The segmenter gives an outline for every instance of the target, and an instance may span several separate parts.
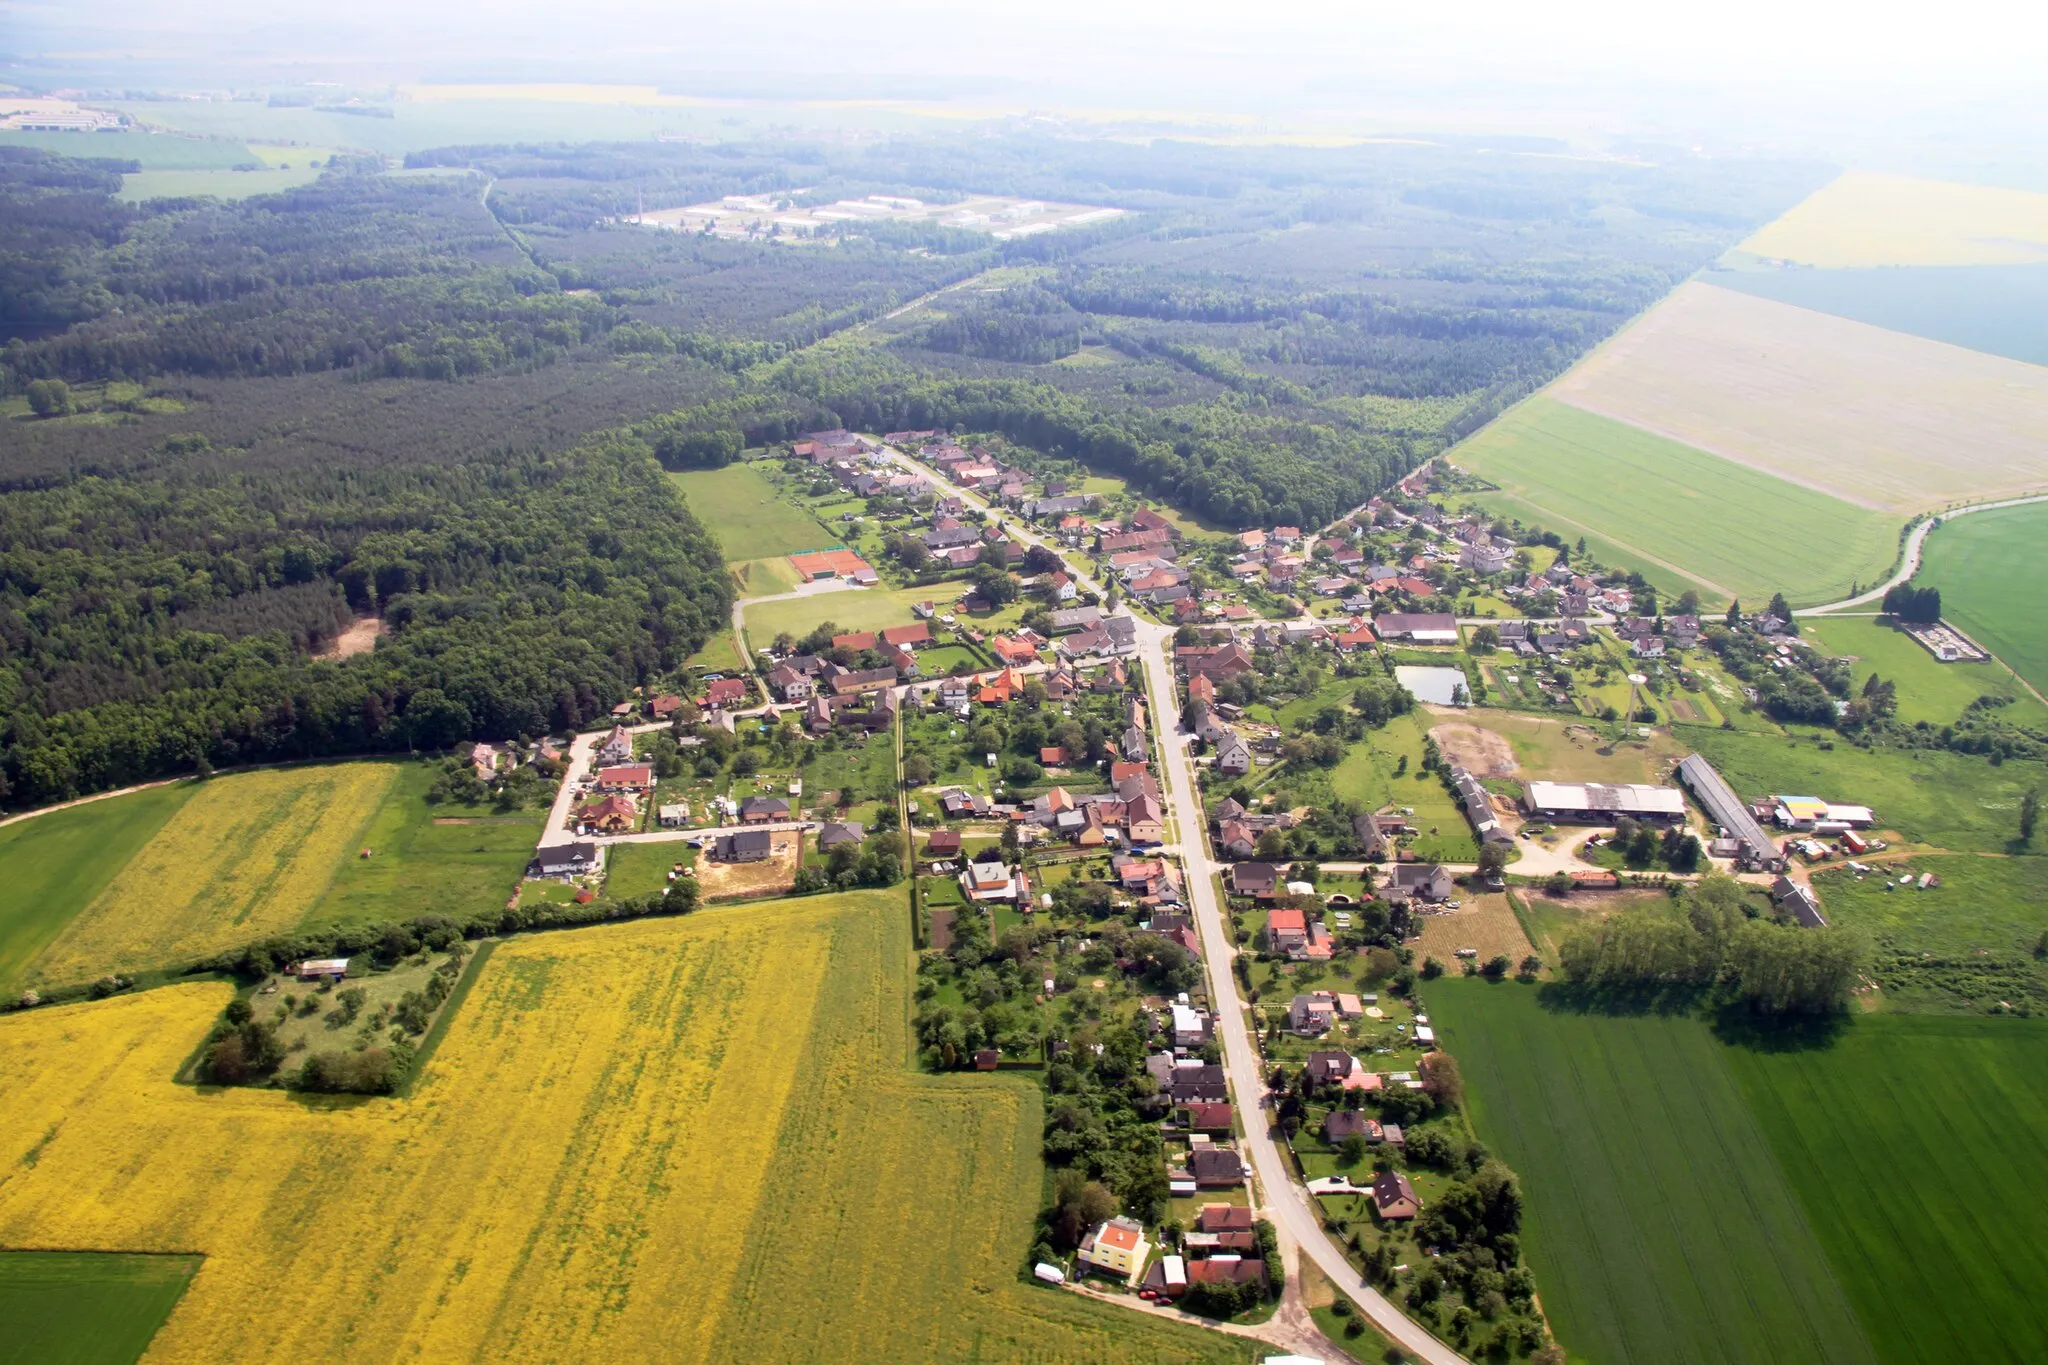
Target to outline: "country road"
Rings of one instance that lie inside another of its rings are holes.
[[[2031,495],[1997,501],[1970,505],[1926,517],[1916,523],[1908,534],[1900,559],[1900,567],[1882,584],[1855,596],[1819,606],[1801,609],[1803,615],[1829,614],[1880,601],[1891,588],[1910,581],[1918,569],[1925,540],[1937,525],[1963,515],[2000,508],[2048,502],[2048,495]]]

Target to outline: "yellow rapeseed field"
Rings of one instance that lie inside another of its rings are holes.
[[[1151,1321],[1017,1282],[1040,1187],[1036,1088],[1012,1078],[923,1078],[906,1070],[910,943],[901,895],[866,893],[521,938],[494,953],[412,1098],[305,1103],[271,1091],[204,1092],[170,1080],[228,995],[225,986],[193,985],[0,1019],[0,1246],[199,1250],[208,1260],[150,1350],[151,1360],[987,1360],[1249,1360],[1253,1344]]]
[[[31,981],[64,984],[114,971],[173,966],[297,925],[319,900],[398,773],[395,764],[347,763],[255,772],[218,778],[206,783],[65,928],[30,969]]]

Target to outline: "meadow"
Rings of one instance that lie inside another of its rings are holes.
[[[1886,1365],[1939,1365],[1954,1361],[2035,1361],[2048,1357],[2048,1217],[2048,1142],[2048,1026],[2036,1021],[1877,1015],[1855,1019],[1826,1050],[1728,1050],[1729,1068],[1837,1275]]]
[[[0,1365],[129,1365],[141,1357],[203,1260],[197,1255],[30,1251],[0,1251],[0,1322],[7,1326],[0,1338]]]
[[[398,774],[396,764],[351,763],[258,771],[222,777],[199,785],[154,834],[61,929],[31,965],[26,978],[32,984],[64,985],[105,973],[175,965],[299,924],[326,894],[343,857],[357,847],[358,838]]]
[[[908,1071],[909,926],[900,894],[865,893],[513,939],[493,954],[410,1098],[309,1104],[271,1093],[180,1088],[169,1079],[230,994],[226,985],[192,985],[0,1018],[0,1084],[11,1097],[0,1132],[0,1244],[204,1250],[207,1266],[153,1343],[153,1360],[432,1358],[895,1359],[1248,1361],[1252,1344],[1151,1321],[1018,1281],[1041,1189],[1039,1092],[1021,1078],[921,1077]],[[281,1218],[276,1209],[311,1201],[319,1217]]]
[[[1826,800],[1870,805],[1881,828],[1893,830],[1918,843],[1955,852],[2002,853],[2016,837],[2019,807],[2024,793],[2039,782],[2025,764],[1993,765],[1984,758],[1944,751],[1863,750],[1838,740],[1825,750],[1817,742],[1678,725],[1673,737],[1708,758],[1740,796],[1750,800],[1769,794],[1805,794]]]
[[[225,200],[243,199],[299,187],[317,180],[323,170],[301,162],[292,162],[289,168],[270,166],[255,170],[149,170],[125,175],[117,198],[130,204],[152,199],[209,196]]]
[[[1978,511],[1945,523],[1927,536],[1915,584],[1941,587],[1944,615],[2040,690],[2048,693],[2048,620],[2041,608],[2038,585],[2048,580],[2048,503]]]
[[[1451,451],[1452,463],[1500,486],[1502,493],[1479,496],[1482,505],[1573,539],[1583,534],[1596,558],[1641,570],[1668,589],[1690,586],[1710,600],[1767,598],[1780,589],[1796,604],[1838,597],[1854,581],[1875,582],[1897,555],[1897,520],[1637,427],[1540,395],[1518,406]]]
[[[1871,1362],[1877,1358],[1787,1178],[1769,1157],[1765,1139],[1738,1086],[1725,1047],[1698,1018],[1675,1016],[1613,1016],[1546,1010],[1538,987],[1445,979],[1423,988],[1433,1025],[1460,1063],[1477,1132],[1520,1175],[1528,1203],[1524,1243],[1555,1332],[1574,1358],[1600,1362]]]
[[[237,139],[167,136],[136,130],[81,135],[76,134],[0,131],[0,148],[31,148],[64,156],[137,162],[145,172],[230,170],[238,166],[259,167],[263,159]]]
[[[1740,269],[1715,271],[1709,278],[1718,286],[1916,336],[2039,365],[2048,365],[2048,259],[2034,264],[1943,266],[1893,266],[1847,269]]]
[[[1908,635],[1868,616],[1808,616],[1802,622],[1802,632],[1828,655],[1853,656],[1852,685],[1859,689],[1873,672],[1897,684],[1897,718],[1905,723],[1953,724],[1971,703],[1984,696],[2008,699],[2009,704],[1997,713],[2004,720],[2027,727],[2048,727],[2048,707],[2025,689],[2012,673],[1995,661],[1942,663]],[[2031,600],[2024,575],[2010,569],[2000,575],[1999,586],[2012,585],[2005,605],[2016,606],[2022,594]],[[2035,611],[2003,623],[2020,632],[2042,636],[2044,663],[2048,663],[2048,628],[2034,627]],[[1957,619],[1944,589],[1944,614],[1953,620]],[[2048,531],[2048,515],[2037,519]]]
[[[942,582],[914,588],[879,587],[827,592],[796,598],[747,604],[742,619],[749,641],[762,648],[780,632],[800,637],[829,620],[843,632],[870,631],[914,621],[913,604],[932,600],[941,613],[953,613],[958,597],[968,587],[964,580]],[[988,616],[962,617],[981,629],[994,629],[1020,618],[1024,610],[1021,601]]]
[[[1874,512],[1910,513],[1967,501],[2030,492],[2048,486],[2048,369],[1698,282],[1686,283],[1560,378],[1548,392],[1555,398],[1746,466],[1778,482],[1792,482]],[[1856,557],[1829,543],[1833,527],[1801,525],[1810,552],[1832,551],[1854,563]],[[1771,515],[1763,506],[1729,508],[1733,520]]]
[[[720,469],[671,473],[669,477],[682,492],[692,511],[719,542],[729,564],[833,546],[842,542],[839,534],[829,530],[752,463],[736,463]]]
[[[1337,795],[1360,802],[1369,811],[1391,805],[1415,810],[1409,821],[1419,832],[1412,846],[1422,858],[1450,861],[1469,861],[1477,857],[1477,846],[1461,808],[1437,777],[1421,770],[1427,732],[1433,718],[1422,712],[1412,712],[1367,735],[1330,772],[1331,785]],[[1407,759],[1405,772],[1400,760]]]
[[[0,825],[0,957],[0,992],[12,992],[31,964],[82,907],[95,900],[120,867],[142,849],[198,788],[193,783],[178,783],[133,794],[96,801]]]
[[[2002,1002],[2048,1013],[2048,964],[2033,953],[2048,933],[2048,856],[1994,857],[1952,854],[1916,856],[1905,862],[1882,861],[1876,866],[1892,875],[1891,890],[1879,876],[1861,876],[1842,866],[1818,873],[1812,881],[1831,923],[1864,930],[1873,944],[1872,969],[1888,1010],[1984,1012]],[[1942,885],[1923,890],[1895,885],[1898,874],[1936,873]],[[2037,846],[2048,853],[2048,840],[2037,834]]]
[[[2048,194],[1990,186],[1852,171],[1837,178],[1752,235],[1738,249],[1748,255],[1785,259],[1819,267],[1946,266],[2041,263],[2048,254]]]

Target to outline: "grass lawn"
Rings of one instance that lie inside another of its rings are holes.
[[[2048,1199],[2048,1142],[2048,1026],[2038,1021],[1878,1015],[1856,1018],[1826,1050],[1729,1051],[1729,1067],[1839,1279],[1886,1365],[1932,1365],[1955,1361],[2039,1361],[2048,1353]]]
[[[1977,512],[1953,520],[1928,535],[1915,584],[1941,588],[1945,616],[2041,690],[2048,693],[2048,624],[2039,601],[2039,585],[2048,578],[2048,503]]]
[[[308,924],[394,920],[435,912],[460,917],[502,906],[518,886],[540,834],[545,815],[541,810],[500,815],[489,808],[430,806],[424,798],[437,773],[433,764],[404,764],[354,847],[347,848],[327,891],[306,917]],[[372,850],[369,859],[359,856],[363,847]]]
[[[1432,1023],[1462,1067],[1477,1133],[1519,1173],[1528,1203],[1524,1245],[1557,1335],[1574,1357],[1601,1362],[1871,1362],[1877,1357],[1812,1227],[1738,1086],[1730,1051],[1699,1018],[1671,1016],[1614,1016],[1546,1010],[1539,987],[1446,979],[1424,987]],[[1917,1103],[1890,1116],[1903,1129],[1903,1115],[1927,1112]],[[1893,1171],[1883,1178],[1909,1185],[1911,1172]]]
[[[1941,751],[1863,750],[1836,739],[1826,751],[1813,741],[1684,726],[1674,727],[1674,738],[1704,755],[1744,800],[1771,794],[1804,794],[1831,801],[1870,805],[1881,828],[1896,830],[1912,841],[1956,852],[2005,852],[2016,837],[2019,806],[2026,791],[2040,783],[2039,772],[2020,762],[1996,767],[1984,758]]]
[[[197,1255],[46,1251],[0,1251],[0,1320],[7,1328],[0,1336],[0,1362],[10,1365],[126,1365],[141,1358],[204,1259]]]
[[[1642,783],[1658,781],[1683,755],[1664,732],[1655,730],[1649,739],[1636,738],[1631,726],[1629,738],[1618,740],[1611,735],[1615,727],[1475,708],[1467,712],[1462,722],[1492,731],[1507,739],[1524,777],[1537,780]]]
[[[2041,704],[1999,663],[1940,662],[1908,635],[1870,617],[1808,617],[1801,631],[1827,654],[1854,657],[1853,684],[1858,690],[1873,672],[1897,684],[1897,719],[1908,724],[1923,721],[1936,726],[1954,723],[1971,702],[1986,695],[2013,699],[1998,715],[2011,723],[2032,728],[2048,727],[2048,707]]]
[[[196,784],[180,783],[125,796],[109,798],[0,827],[0,992],[10,992],[27,967],[84,906],[92,902],[120,868],[142,848],[197,789]]]
[[[1897,557],[1899,518],[1851,504],[1685,445],[1539,395],[1514,408],[1451,452],[1452,462],[1501,486],[1502,493],[1481,495],[1481,503],[1572,539],[1584,533],[1596,558],[1643,570],[1654,581],[1669,584],[1681,574],[1709,600],[1766,598],[1782,589],[1795,606],[1840,597],[1853,582],[1877,582]]]
[[[908,624],[915,620],[911,607],[927,599],[938,605],[940,612],[952,612],[954,602],[967,586],[966,581],[946,581],[919,588],[893,588],[879,587],[828,592],[812,596],[759,603],[747,607],[743,619],[749,639],[763,648],[784,630],[799,638],[826,621],[833,622],[844,632],[878,630],[887,626]],[[986,627],[980,618],[973,618],[976,625]]]
[[[737,463],[721,469],[673,473],[669,475],[686,497],[692,511],[720,542],[730,563],[838,545],[840,534],[827,529],[753,463]]]
[[[1375,810],[1388,805],[1415,810],[1409,821],[1419,832],[1412,845],[1422,858],[1449,861],[1470,861],[1477,857],[1477,847],[1463,813],[1439,779],[1421,770],[1427,728],[1434,718],[1419,711],[1397,718],[1353,747],[1329,775],[1335,792]],[[1405,773],[1395,776],[1401,759],[1408,759]]]
[[[789,591],[800,585],[798,573],[785,554],[764,558],[741,561],[731,566],[742,596],[769,596]]]
[[[687,660],[685,666],[710,672],[741,672],[745,666],[731,630],[722,630],[710,637],[702,648]]]
[[[668,885],[667,874],[677,861],[687,863],[694,861],[694,851],[678,840],[669,843],[615,844],[607,848],[604,894],[609,899],[646,896],[664,891]]]
[[[1875,865],[1890,874],[1889,882],[1875,874],[1860,877],[1843,865],[1817,873],[1813,881],[1831,923],[1863,929],[1874,943],[1873,970],[1888,1008],[1940,1011],[1962,1009],[1978,1014],[2002,1001],[2048,1013],[2048,963],[2033,955],[2048,930],[2048,856],[1988,857],[1960,854],[1917,856],[1902,862],[1883,861]],[[1903,873],[1936,873],[1942,885],[1923,890],[1895,885]]]

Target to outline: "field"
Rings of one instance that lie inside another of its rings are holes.
[[[950,612],[966,584],[962,582],[942,582],[919,588],[870,588],[836,591],[748,605],[743,618],[749,639],[761,647],[783,631],[800,637],[828,620],[836,624],[842,632],[873,630],[913,622],[912,605],[928,600],[937,604],[942,612]],[[997,621],[1009,621],[1022,614],[1018,603],[993,616],[969,618],[979,627],[987,630]]]
[[[1955,1361],[2034,1361],[2048,1358],[2048,1303],[2038,1290],[2048,1279],[2048,1202],[2037,1197],[2048,1176],[2048,1026],[2029,1021],[1876,1015],[1857,1019],[1826,1051],[1730,1051],[1730,1068],[1850,1298],[1886,1365],[1934,1365]]]
[[[228,987],[193,985],[0,1019],[0,1083],[11,1097],[0,1133],[0,1242],[49,1246],[202,1249],[207,1265],[153,1344],[153,1360],[434,1358],[894,1359],[1246,1361],[1249,1344],[1156,1323],[1018,1282],[1040,1189],[1038,1091],[1012,1078],[916,1077],[905,1070],[910,980],[907,918],[900,895],[868,893],[516,939],[494,953],[411,1098],[309,1105],[266,1092],[208,1093],[169,1081],[228,994]],[[315,1201],[320,1216],[281,1216]]]
[[[1994,766],[1986,759],[1943,751],[1861,750],[1842,742],[1825,751],[1812,742],[1684,726],[1675,728],[1675,738],[1704,755],[1745,800],[1769,794],[1801,794],[1872,807],[1882,828],[1896,830],[1912,841],[1955,852],[2002,853],[2016,836],[2019,806],[2024,793],[2040,780],[2020,764]]]
[[[126,796],[96,801],[0,826],[0,945],[0,992],[11,992],[32,962],[63,929],[80,908],[95,900],[115,872],[139,851],[198,789],[192,784],[176,784]]]
[[[0,1251],[0,1322],[6,1323],[6,1335],[0,1339],[0,1362],[9,1365],[127,1365],[140,1358],[201,1264],[200,1256],[30,1251]]]
[[[1860,269],[1740,269],[1715,271],[1709,278],[1718,286],[1900,332],[2038,365],[2048,365],[2048,262],[2033,264],[1911,267],[1895,266]]]
[[[301,923],[328,891],[338,868],[397,776],[396,764],[352,763],[254,772],[218,778],[199,786],[54,938],[26,973],[30,983],[66,984],[108,972],[178,964]]]
[[[1790,1185],[1777,1166],[1735,1080],[1726,1049],[1697,1018],[1660,1016],[1619,1017],[1545,1010],[1537,987],[1445,979],[1424,989],[1433,1024],[1462,1067],[1478,1134],[1520,1174],[1528,1202],[1524,1244],[1557,1336],[1574,1357],[1611,1365],[1627,1362],[1870,1362],[1875,1355]]]
[[[1459,910],[1423,916],[1416,950],[1418,959],[1433,957],[1453,970],[1459,948],[1477,949],[1476,961],[1482,964],[1498,955],[1505,955],[1517,967],[1533,949],[1504,893],[1463,897]]]
[[[1501,494],[1480,495],[1481,504],[1573,539],[1584,533],[1596,558],[1638,569],[1671,591],[1691,586],[1710,599],[1757,599],[1782,589],[1795,603],[1839,596],[1853,581],[1876,582],[1897,555],[1897,520],[1634,426],[1541,395],[1522,404],[1453,450],[1453,463],[1501,486]]]
[[[1855,657],[1853,684],[1859,690],[1872,672],[1897,683],[1897,718],[1907,723],[1953,724],[1972,701],[1984,695],[2011,699],[2011,704],[1998,713],[2004,720],[2030,727],[2048,726],[2048,709],[1997,663],[1941,663],[1911,637],[1869,617],[1808,616],[1802,623],[1803,633],[1828,654]],[[2031,614],[2011,623],[2024,633],[2039,633],[2048,646],[2048,630],[2035,626]],[[2008,570],[2001,583],[2013,583],[2012,599],[2025,592],[2026,577]],[[1944,589],[1944,613],[1955,620],[1955,613],[1948,610],[1949,593]]]
[[[644,896],[661,892],[667,885],[667,875],[676,862],[697,862],[695,851],[680,841],[653,843],[622,843],[608,846],[606,852],[605,896],[612,899]]]
[[[1469,861],[1477,857],[1477,847],[1461,808],[1435,776],[1421,771],[1425,735],[1432,718],[1422,712],[1412,712],[1371,733],[1352,748],[1329,776],[1336,793],[1376,810],[1388,805],[1414,809],[1410,822],[1419,832],[1413,847],[1424,858],[1448,861]],[[1401,758],[1408,759],[1406,773],[1395,776]]]
[[[692,512],[719,541],[731,563],[838,545],[841,537],[827,529],[750,463],[737,463],[721,469],[675,473],[670,476],[685,496]]]
[[[1738,250],[1752,255],[1791,260],[1818,267],[1951,266],[2048,262],[2048,194],[1986,186],[1850,171],[1756,232]]]
[[[125,131],[84,135],[65,133],[0,132],[0,147],[26,147],[71,157],[139,162],[145,172],[227,170],[237,166],[259,166],[262,159],[237,140],[168,136],[138,131]]]
[[[1556,399],[1679,442],[1873,511],[1904,513],[2048,488],[2048,369],[1695,282],[1684,285],[1567,373],[1549,391]],[[1861,565],[1862,556],[1828,543],[1834,531],[1807,526],[1805,544]],[[1764,507],[1729,508],[1732,521],[1768,515]]]
[[[1928,536],[1915,582],[1942,588],[1944,615],[2043,692],[2048,692],[2048,622],[2044,622],[2036,586],[2048,576],[2048,503],[1975,512],[1944,524]]]
[[[125,175],[118,199],[135,204],[155,198],[210,196],[226,200],[240,199],[282,191],[310,183],[320,176],[322,169],[294,161],[289,169],[269,167],[259,170],[149,170]]]
[[[1432,731],[1453,731],[1452,749],[1461,749],[1455,731],[1479,728],[1505,740],[1520,775],[1543,780],[1642,783],[1664,781],[1682,754],[1660,730],[1649,739],[1613,739],[1590,725],[1486,709],[1473,709],[1463,725],[1439,723]]]
[[[1849,868],[1832,868],[1813,877],[1831,923],[1862,929],[1873,943],[1873,971],[1888,1009],[1983,1012],[2001,1002],[2048,1013],[2048,963],[2033,955],[2048,930],[2048,856],[1997,858],[1958,854],[1917,856],[1903,862],[1882,860],[1876,865],[1892,874],[1893,890],[1877,876],[1857,877]],[[1938,874],[1943,884],[1923,890],[1895,885],[1898,874]],[[2037,846],[2048,852],[2048,841],[2037,834]]]

